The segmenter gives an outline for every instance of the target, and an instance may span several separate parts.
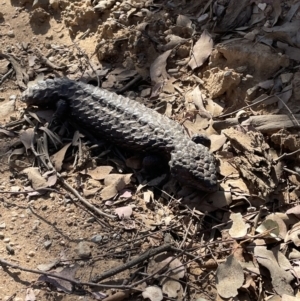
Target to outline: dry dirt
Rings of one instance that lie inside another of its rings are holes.
[[[146,1],[130,0],[126,1],[6,0],[0,2],[0,144],[0,300],[30,301],[37,300],[142,300],[147,298],[154,300],[296,300],[299,295],[299,202],[299,134],[300,60],[299,1]],[[75,136],[71,126],[61,135],[62,143],[55,149],[48,138],[51,160],[60,174],[48,173],[38,158],[46,151],[30,143],[35,126],[37,144],[44,146],[46,132],[37,121],[48,120],[52,113],[34,109],[28,111],[20,99],[21,92],[38,80],[64,76],[89,83],[131,97],[181,123],[189,134],[205,133],[212,141],[211,151],[215,153],[218,163],[219,191],[211,194],[191,190],[176,183],[164,170],[152,176],[141,172],[141,155],[116,148],[102,141],[94,149],[88,138]],[[139,257],[145,251],[171,242],[174,249],[101,280],[102,287],[92,287],[91,278]],[[47,277],[46,272],[77,281],[72,283]],[[171,260],[172,264],[161,272],[156,272]],[[84,199],[97,209],[87,208]],[[33,148],[40,154],[34,157]]]

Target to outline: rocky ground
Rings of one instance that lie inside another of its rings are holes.
[[[0,300],[30,301],[37,300],[199,300],[299,300],[300,248],[299,162],[300,38],[300,1],[261,0],[163,1],[130,0],[121,2],[110,0],[3,0],[0,4],[0,109]],[[189,135],[206,134],[211,140],[211,150],[217,158],[220,190],[210,194],[192,190],[179,184],[164,170],[156,174],[141,170],[142,155],[118,148],[104,141],[90,141],[88,133],[69,124],[53,132],[46,127],[54,111],[29,108],[20,101],[21,92],[41,79],[65,77],[99,86],[134,99],[182,124]]]

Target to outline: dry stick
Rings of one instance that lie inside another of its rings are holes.
[[[188,234],[189,231],[193,221],[193,220],[191,217],[188,227],[186,229],[184,237],[180,245],[180,248],[182,248],[187,238]],[[192,218],[194,215],[195,207],[194,209],[193,207],[192,214]]]
[[[117,94],[121,94],[128,90],[129,90],[129,88],[135,84],[143,79],[143,77],[139,74],[135,77],[129,82],[124,86],[116,91]]]
[[[218,118],[223,118],[229,116],[230,116],[241,111],[242,110],[249,108],[258,104],[265,101],[266,100],[275,96],[285,93],[290,90],[293,88],[289,89],[285,91],[283,91],[273,95],[270,95],[260,100],[248,105],[241,108],[237,110],[230,113],[218,116]]]
[[[156,255],[166,251],[170,251],[173,247],[169,244],[165,244],[154,249],[150,249],[145,252],[140,256],[128,262],[123,265],[116,267],[100,275],[96,275],[92,280],[94,282],[98,282],[110,277],[114,275],[130,268],[138,264],[139,263],[144,261]]]
[[[300,176],[300,174],[297,172],[289,169],[285,167],[284,166],[283,170],[294,175],[299,176]]]
[[[275,94],[275,97],[279,99],[281,102],[289,112],[292,116],[295,122],[299,127],[300,125],[298,121],[291,110],[289,108],[285,103],[279,96]],[[289,89],[285,91],[283,92],[285,92],[289,90],[291,89]]]
[[[297,150],[290,153],[285,153],[281,155],[281,156],[276,159],[274,159],[274,163],[276,163],[282,159],[286,157],[292,156],[297,153],[300,152],[300,149]]]
[[[9,262],[5,260],[0,258],[0,266],[5,267],[9,267],[23,271],[32,273],[60,279],[67,281],[76,285],[81,286],[85,285],[91,287],[105,288],[124,289],[133,289],[137,291],[141,291],[140,290],[129,287],[131,286],[121,285],[110,285],[100,284],[89,282],[82,282],[62,276],[53,274],[52,273],[44,272],[37,270],[27,268],[17,265],[10,263]]]
[[[40,61],[47,66],[55,70],[63,70],[67,68],[64,66],[59,66],[53,63],[46,58],[38,48],[36,48],[36,53]]]
[[[86,207],[95,212],[99,215],[112,219],[116,219],[116,216],[108,214],[100,210],[96,207],[83,198],[78,192],[77,190],[76,190],[72,187],[63,179],[59,173],[57,173],[58,177],[59,180],[63,187],[68,190],[75,196],[79,199],[81,203],[83,203]]]
[[[0,85],[4,82],[9,75],[13,73],[13,69],[11,69],[5,74],[4,74],[0,81]]]

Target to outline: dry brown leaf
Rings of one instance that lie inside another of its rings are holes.
[[[116,196],[118,192],[118,191],[114,185],[110,185],[105,187],[101,190],[100,195],[101,195],[101,199],[105,201],[110,199]]]
[[[86,175],[87,174],[93,178],[93,179],[97,180],[101,180],[105,179],[108,174],[113,170],[113,167],[111,166],[99,166],[95,168],[96,169],[86,171]]]
[[[83,193],[84,197],[88,197],[95,196],[100,189],[101,188],[95,188],[91,189],[83,189]]]
[[[152,301],[159,301],[163,300],[163,295],[162,291],[159,287],[153,286],[148,286],[144,291],[142,294],[142,295],[144,299],[148,298]]]
[[[291,208],[286,211],[286,214],[293,214],[297,216],[298,217],[300,217],[300,205],[297,205]]]
[[[168,50],[156,58],[156,59],[152,64],[150,67],[150,75],[152,83],[155,85],[162,83],[164,80],[169,78],[169,76],[167,72],[166,71],[167,60],[172,50]]]
[[[286,237],[287,233],[287,227],[285,223],[278,215],[274,214],[271,214],[267,216],[266,215],[265,220],[271,220],[275,222],[278,226],[278,236],[280,239],[284,239]]]
[[[193,48],[191,58],[188,64],[191,68],[193,70],[203,65],[203,64],[211,54],[213,47],[213,40],[210,34],[205,30],[204,30],[200,38],[196,43]]]
[[[192,27],[192,22],[189,17],[188,17],[184,15],[178,15],[176,22],[177,27],[178,26],[185,27]]]
[[[258,228],[257,226],[256,232],[261,233],[259,234],[264,234],[264,237],[277,238],[278,238],[279,232],[279,227],[276,221],[274,221],[270,219],[263,221],[261,225]]]
[[[166,279],[162,284],[162,291],[170,298],[174,298],[179,301],[180,300],[182,300],[183,294],[183,288],[180,282],[170,279]]]
[[[211,141],[211,145],[210,150],[212,152],[214,152],[222,148],[225,143],[227,139],[225,135],[221,134],[220,135],[212,134],[214,135],[210,135],[209,137]]]
[[[199,87],[200,86],[196,86],[193,90],[187,92],[185,96],[185,101],[188,102],[194,103],[196,105],[197,109],[202,111],[207,112],[205,108],[203,103],[204,99],[203,100],[203,95]]]
[[[38,281],[42,282],[43,281],[51,284],[56,287],[58,291],[62,291],[67,293],[71,293],[73,289],[73,284],[70,282],[66,280],[45,275],[41,275],[38,279]],[[64,277],[71,280],[76,280],[74,279],[76,271],[79,267],[75,265],[72,267],[57,268],[55,271],[50,272],[53,274],[59,276]]]
[[[206,110],[212,115],[210,116],[216,117],[220,116],[223,113],[224,109],[224,104],[220,103],[218,103],[214,101],[210,98],[206,98]]]
[[[42,177],[42,176],[40,173],[38,168],[34,167],[30,167],[23,170],[22,173],[25,173],[28,177],[28,178],[31,182],[33,189],[36,190],[48,187],[48,184],[46,179]]]
[[[36,297],[33,289],[31,288],[27,288],[26,292],[25,301],[36,301]]]
[[[130,183],[132,174],[131,173],[129,174],[110,174],[105,177],[104,181],[104,185],[107,186],[114,185],[118,191],[122,190],[127,185]]]
[[[24,146],[26,150],[26,151],[32,147],[34,142],[34,129],[32,128],[30,128],[20,133],[20,139]]]
[[[231,213],[230,218],[233,222],[231,228],[229,229],[229,233],[231,237],[235,239],[239,239],[245,237],[250,226],[249,225],[245,223],[241,214],[242,213]]]
[[[293,295],[293,290],[290,284],[294,278],[289,270],[287,271],[279,265],[278,259],[280,255],[280,257],[286,257],[276,249],[268,250],[266,246],[256,246],[254,249],[254,255],[258,262],[263,266],[268,269],[271,275],[273,288],[277,294],[282,295],[284,294]],[[289,266],[290,270],[291,268],[290,264]],[[286,263],[283,264],[286,265]]]
[[[274,19],[272,23],[272,27],[273,26],[277,23],[278,19],[280,16],[282,11],[281,6],[281,1],[279,0],[273,0],[271,3],[271,4],[273,7],[273,11],[272,16]]]
[[[117,214],[120,219],[127,218],[129,218],[132,214],[133,211],[131,206],[123,206],[125,207],[120,207],[115,209],[115,213]]]
[[[216,285],[218,294],[225,298],[229,298],[237,296],[239,288],[243,285],[244,281],[244,276],[243,269],[239,262],[235,258],[232,254],[226,260],[226,262],[219,265],[216,272]]]
[[[73,143],[68,143],[61,149],[53,155],[51,156],[51,160],[57,172],[61,171],[62,166],[65,155],[68,149],[71,145]]]
[[[299,222],[294,225],[293,226],[291,230],[289,231],[288,232],[285,238],[285,242],[292,241],[298,248],[300,245],[300,222]]]

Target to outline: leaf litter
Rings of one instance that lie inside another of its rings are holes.
[[[13,78],[22,90],[39,79],[63,75],[60,65],[69,77],[123,93],[159,111],[181,123],[189,135],[206,134],[211,140],[210,150],[217,158],[220,190],[210,194],[199,193],[179,185],[164,172],[151,177],[140,170],[142,160],[126,150],[113,148],[107,143],[92,140],[85,132],[86,139],[67,124],[60,137],[46,125],[37,127],[35,123],[51,122],[51,113],[40,110],[23,114],[22,107],[11,116],[12,121],[24,115],[23,126],[11,125],[1,129],[1,134],[8,142],[12,133],[19,133],[19,142],[25,146],[8,150],[4,142],[0,146],[14,172],[13,178],[3,182],[2,192],[23,193],[34,190],[58,188],[63,192],[63,199],[52,192],[47,200],[29,193],[35,204],[29,208],[39,211],[41,217],[50,207],[57,215],[55,226],[72,238],[67,243],[65,259],[70,264],[78,240],[97,241],[101,248],[88,247],[94,261],[88,263],[82,260],[77,268],[86,283],[93,267],[102,273],[158,247],[170,244],[174,247],[171,254],[151,256],[129,270],[113,274],[111,279],[129,283],[129,288],[93,293],[96,298],[132,298],[139,294],[145,299],[156,300],[171,298],[178,300],[199,299],[295,300],[299,294],[299,196],[299,125],[300,73],[296,71],[299,60],[299,3],[290,1],[226,1],[192,2],[168,1],[163,5],[148,1],[131,0],[123,3],[114,1],[94,1],[89,4],[67,3],[61,7],[50,0],[51,9],[60,12],[63,19],[58,32],[77,37],[78,45],[70,46],[64,39],[47,42],[47,45],[18,45],[0,55],[0,84],[10,87]],[[51,284],[48,289],[70,293],[77,289],[70,282],[41,275],[40,280]],[[98,24],[94,32],[93,51],[86,57],[84,43],[90,39],[88,29],[85,35],[83,28],[88,21]],[[64,248],[66,241],[53,230],[43,228],[43,233],[49,233],[57,244],[46,252]],[[41,5],[30,18],[34,25],[35,14],[40,14],[40,22],[49,19],[48,8],[35,0],[34,7]],[[77,201],[82,194],[88,207],[95,209],[90,217],[82,213]],[[74,280],[74,272],[70,266],[55,272]],[[60,263],[55,261],[37,267],[46,271]],[[18,203],[18,199],[4,193],[3,202]],[[0,223],[10,216],[4,205]],[[35,291],[28,289],[26,296],[28,300],[34,299]],[[110,17],[97,23],[99,13]],[[68,184],[68,195],[64,190],[62,182]],[[140,291],[132,290],[135,284],[136,278]],[[18,257],[21,266],[29,262]],[[13,256],[18,256],[24,250],[18,249]],[[41,247],[38,252],[44,254]]]

